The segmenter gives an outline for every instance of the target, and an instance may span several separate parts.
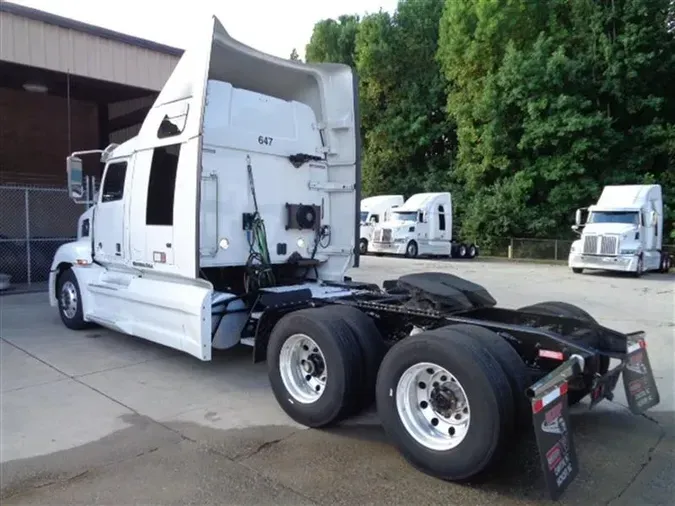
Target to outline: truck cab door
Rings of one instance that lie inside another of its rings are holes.
[[[124,231],[125,191],[128,160],[123,159],[109,161],[105,167],[103,179],[94,215],[93,226],[94,257],[100,264],[123,264],[126,259],[126,244]]]

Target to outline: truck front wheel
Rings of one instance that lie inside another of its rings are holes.
[[[81,330],[89,327],[88,323],[84,321],[80,287],[75,273],[69,268],[60,274],[57,281],[57,294],[59,314],[64,325],[68,328],[74,330]]]
[[[406,248],[405,256],[408,258],[416,258],[418,255],[418,246],[415,240],[409,242]]]
[[[361,239],[359,245],[359,250],[361,255],[366,255],[368,250],[368,241],[365,239]]]
[[[385,431],[409,463],[421,471],[441,479],[455,481],[466,480],[488,469],[496,460],[513,434],[514,413],[513,396],[508,380],[499,364],[485,348],[458,332],[453,338],[424,332],[400,341],[392,347],[383,360],[378,376],[376,390],[377,410]]]

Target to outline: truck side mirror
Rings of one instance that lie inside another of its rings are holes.
[[[577,209],[575,215],[575,224],[578,228],[581,224],[582,218],[582,211],[581,209]]]
[[[71,199],[81,199],[84,195],[83,166],[82,159],[74,156],[69,156],[67,159],[67,173],[68,193]]]

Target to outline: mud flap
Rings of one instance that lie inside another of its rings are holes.
[[[568,379],[583,370],[583,358],[574,356],[536,383],[528,391],[532,405],[534,431],[545,481],[551,500],[557,500],[578,474],[578,462],[575,448],[571,432],[568,398]]]
[[[647,353],[645,340],[640,337],[629,341],[623,374],[623,378],[625,393],[629,408],[634,414],[640,414],[660,403],[660,397]]]
[[[537,444],[546,484],[551,499],[555,500],[559,498],[567,487],[575,478],[578,472],[578,462],[574,445],[570,430],[569,410],[567,396],[568,385],[566,380],[543,396],[532,400],[533,414],[533,420]]]

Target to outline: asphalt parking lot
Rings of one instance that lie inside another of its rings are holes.
[[[387,442],[373,414],[366,414],[331,430],[314,431],[297,426],[279,409],[268,388],[265,364],[252,365],[247,347],[215,355],[213,362],[203,363],[182,353],[102,329],[74,332],[64,329],[44,293],[0,296],[0,380],[2,396],[0,409],[2,484],[0,496],[3,505],[149,504],[242,505],[366,504],[519,505],[547,504],[533,441],[527,439],[485,483],[462,485],[439,482],[412,469]],[[605,401],[590,413],[575,408],[572,421],[581,471],[560,503],[586,505],[667,505],[675,495],[675,374],[675,275],[649,274],[640,279],[604,274],[575,275],[560,266],[474,261],[440,262],[367,257],[351,275],[356,279],[379,282],[413,271],[445,271],[462,275],[487,287],[503,307],[515,307],[546,300],[562,300],[582,306],[604,324],[621,331],[646,330],[652,364],[661,394],[661,404],[641,418],[629,415],[621,389],[613,403]]]

